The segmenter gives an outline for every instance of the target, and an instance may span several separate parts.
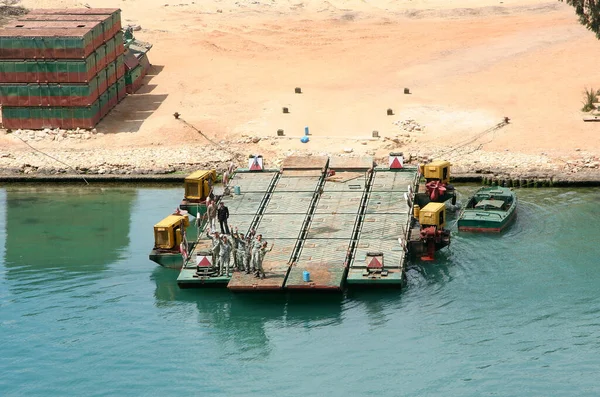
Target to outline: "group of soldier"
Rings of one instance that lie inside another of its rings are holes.
[[[262,235],[257,233],[253,230],[246,236],[238,231],[237,227],[234,233],[230,234],[220,234],[216,231],[211,231],[207,226],[207,237],[212,239],[213,266],[218,267],[219,277],[224,275],[231,276],[230,270],[245,271],[247,275],[253,272],[256,278],[265,279],[265,274],[262,263],[267,252],[271,251],[273,247],[268,248],[268,243],[262,239]],[[233,264],[230,262],[233,257]]]
[[[254,229],[247,235],[238,232],[237,226],[232,234],[228,224],[229,210],[221,200],[217,206],[211,194],[206,200],[206,208],[207,224],[206,229],[207,237],[212,238],[212,245],[213,267],[217,267],[219,276],[225,275],[230,276],[230,270],[244,271],[248,274],[254,273],[255,277],[265,279],[265,274],[262,263],[267,252],[271,251],[273,247],[268,248],[268,243],[262,239],[262,235],[257,233]],[[223,184],[227,189],[229,180],[235,169],[233,162],[223,173],[222,180]],[[217,219],[222,233],[217,232]]]

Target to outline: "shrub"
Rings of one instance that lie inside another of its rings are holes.
[[[581,110],[584,112],[588,112],[592,110],[596,109],[596,106],[594,104],[598,102],[598,91],[597,91],[592,88],[588,89],[586,88],[584,91],[584,96],[583,107]]]

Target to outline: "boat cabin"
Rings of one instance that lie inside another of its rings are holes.
[[[189,226],[189,219],[187,215],[180,215],[174,214],[166,217],[154,226],[155,249],[170,250],[178,250],[182,240],[182,228],[185,228]]]
[[[502,190],[498,189],[499,190],[487,190],[476,193],[469,201],[465,207],[468,208],[483,210],[494,210],[505,211],[509,209],[513,201],[513,195]]]
[[[212,188],[217,178],[216,170],[198,170],[186,177],[184,181],[185,195],[185,199],[191,202],[203,202],[210,194]]]
[[[436,226],[439,228],[445,227],[445,215],[446,208],[444,203],[430,202],[419,210],[419,223],[423,226]]]

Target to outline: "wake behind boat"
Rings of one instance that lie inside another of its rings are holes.
[[[484,187],[476,191],[474,195],[470,197],[469,201],[461,213],[458,220],[458,227],[459,231],[481,232],[500,232],[506,228],[516,217],[517,197],[512,189],[501,187]]]

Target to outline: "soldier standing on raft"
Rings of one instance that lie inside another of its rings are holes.
[[[227,207],[225,206],[223,202],[219,202],[219,207],[217,211],[217,215],[220,225],[221,233],[224,234],[230,234],[230,229],[229,231],[228,222],[229,212]]]
[[[228,241],[227,237],[223,235],[220,240],[219,257],[219,276],[224,276],[231,277],[230,270],[230,261],[232,246],[230,242]]]
[[[216,232],[210,233],[207,227],[207,237],[211,238],[212,242],[212,247],[211,249],[213,261],[213,267],[220,268],[220,257],[219,253],[220,247],[220,240],[219,233],[215,231]]]
[[[256,277],[260,277],[260,279],[264,279],[266,277],[265,274],[262,264],[265,256],[267,252],[270,252],[273,248],[273,244],[272,242],[271,247],[272,248],[268,249],[268,242],[264,241],[259,251],[259,261],[257,265],[257,272],[255,276]]]
[[[210,200],[209,196],[208,198],[207,196],[207,207],[208,225],[213,233],[216,229],[216,225],[217,209],[216,209],[214,201]]]

